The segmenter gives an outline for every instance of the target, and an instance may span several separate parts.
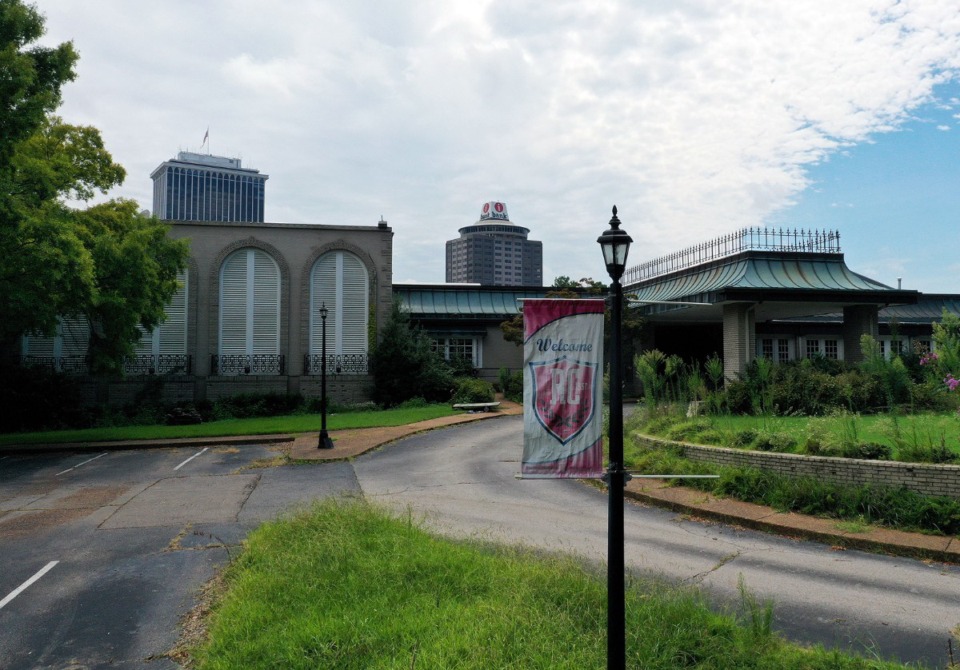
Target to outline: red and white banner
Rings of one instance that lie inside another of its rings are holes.
[[[603,475],[602,456],[603,300],[530,299],[523,301],[524,341],[524,446],[520,476],[559,478],[594,478]]]

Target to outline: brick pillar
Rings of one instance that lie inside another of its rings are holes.
[[[747,365],[755,357],[755,314],[752,303],[736,303],[723,305],[723,351],[724,375],[726,380],[734,380],[744,373]]]
[[[860,342],[861,336],[865,334],[878,338],[878,307],[874,305],[855,305],[844,307],[843,315],[843,326],[844,360],[853,363],[857,363],[863,360]]]

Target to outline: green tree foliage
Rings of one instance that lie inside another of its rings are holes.
[[[455,385],[451,369],[437,352],[432,351],[430,340],[422,330],[412,326],[408,312],[404,311],[399,301],[394,301],[390,316],[381,333],[380,341],[375,348],[371,357],[371,372],[374,378],[373,400],[386,407],[393,406],[415,397],[420,397],[433,402],[449,401]]]
[[[186,266],[187,242],[169,239],[166,225],[140,214],[133,201],[115,200],[79,209],[68,205],[68,201],[86,202],[124,181],[126,171],[114,162],[96,128],[66,124],[53,113],[60,103],[62,86],[73,78],[77,55],[69,42],[50,49],[33,45],[44,33],[44,20],[36,9],[17,0],[0,0],[0,314],[0,342],[8,342],[25,331],[52,335],[59,317],[84,315],[91,324],[92,369],[96,372],[116,371],[139,337],[138,325],[150,330],[162,320],[164,307],[177,289],[176,274]]]

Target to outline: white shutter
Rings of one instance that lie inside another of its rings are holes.
[[[24,335],[22,342],[22,355],[33,357],[51,357],[55,356],[55,346],[58,336],[47,337],[36,335]]]
[[[138,324],[137,329],[140,333],[140,338],[135,345],[134,350],[134,356],[146,356],[153,355],[154,349],[155,331],[148,331]]]
[[[158,341],[153,345],[152,353],[160,355],[182,355],[187,353],[187,300],[189,275],[185,271],[177,276],[179,286],[165,310],[166,319],[158,328]]]
[[[367,350],[368,294],[368,279],[366,269],[360,259],[351,254],[343,253],[342,274],[340,283],[342,290],[342,299],[338,305],[342,324],[338,340],[338,353],[349,354],[365,354]]]
[[[279,353],[280,291],[280,275],[276,264],[270,256],[259,250],[251,250],[254,258],[254,279],[252,288],[253,306],[252,332],[252,354],[270,354],[275,355]]]
[[[89,346],[90,330],[89,324],[86,317],[78,316],[73,317],[66,317],[61,319],[60,330],[62,341],[61,355],[65,357],[83,357],[87,355]]]
[[[220,273],[220,354],[225,355],[247,353],[247,255],[250,249],[242,249],[231,254],[223,263]]]
[[[320,355],[322,348],[322,325],[319,311],[322,305],[326,306],[328,313],[326,322],[327,336],[327,354],[336,354],[335,335],[337,292],[337,260],[336,253],[326,253],[314,265],[311,279],[310,350],[313,355]]]

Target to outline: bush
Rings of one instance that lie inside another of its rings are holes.
[[[499,369],[499,382],[500,388],[506,399],[518,403],[522,403],[523,399],[523,373],[519,370],[512,372],[506,368]]]
[[[219,399],[214,403],[213,412],[214,419],[243,418],[277,416],[294,413],[304,405],[304,398],[298,394],[258,393],[247,393]]]
[[[495,399],[492,385],[488,382],[472,378],[464,377],[455,380],[456,385],[452,401],[454,403],[480,403],[491,402]]]
[[[0,366],[0,376],[3,380],[0,389],[0,432],[17,432],[41,430],[52,430],[75,427],[87,427],[93,424],[94,416],[82,407],[80,388],[76,380],[66,375],[54,372],[44,367],[23,367],[13,364]]]
[[[753,443],[754,448],[761,451],[772,452],[792,452],[797,445],[796,440],[788,434],[784,433],[773,433],[765,432],[758,435]]]
[[[845,443],[841,449],[842,456],[848,458],[855,458],[871,460],[892,460],[892,448],[884,444],[873,442],[862,442],[860,443]]]
[[[446,402],[451,398],[455,381],[450,366],[432,349],[430,339],[421,329],[413,327],[408,314],[403,310],[399,301],[395,301],[389,318],[382,331],[379,344],[374,350],[370,361],[371,373],[374,378],[374,400],[379,404],[389,408],[413,397],[421,397],[430,402]]]

